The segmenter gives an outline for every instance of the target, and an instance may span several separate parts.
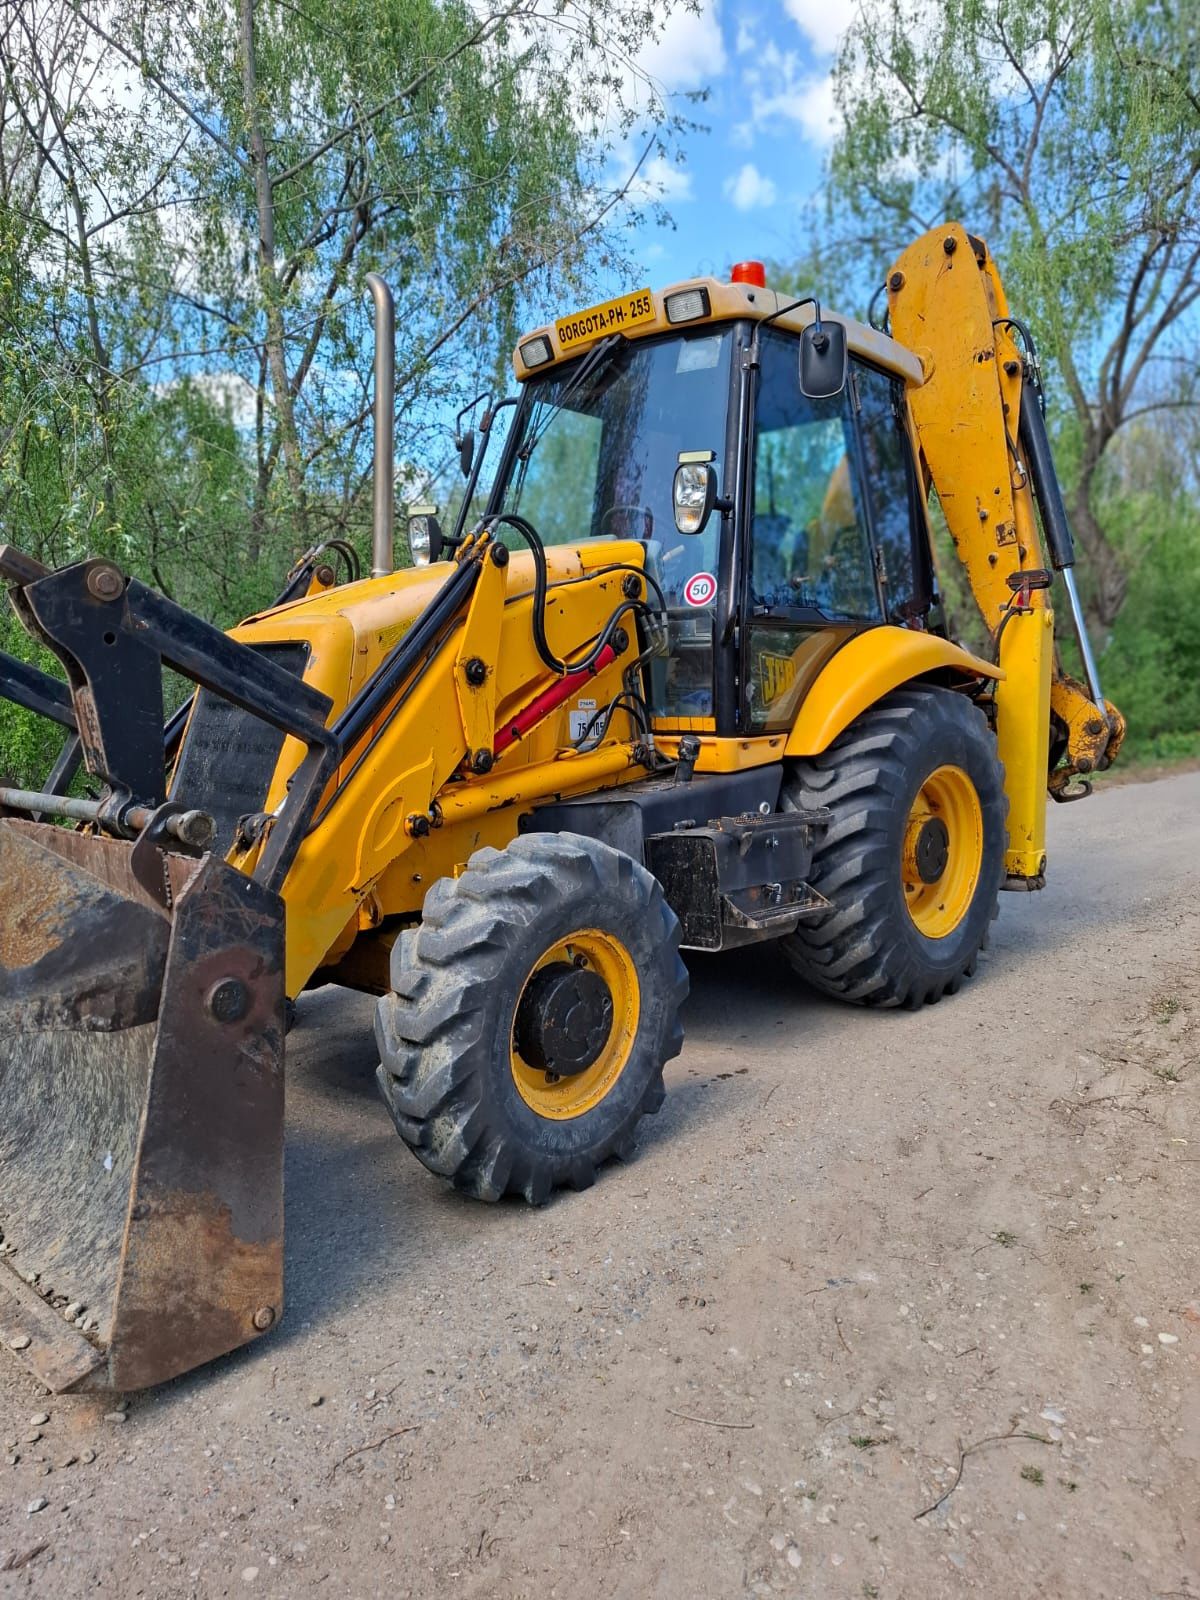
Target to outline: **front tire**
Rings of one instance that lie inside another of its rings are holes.
[[[438,881],[425,899],[421,926],[403,933],[392,954],[392,992],[377,1007],[376,1032],[381,1058],[377,1079],[398,1131],[424,1165],[473,1197],[491,1201],[514,1192],[539,1205],[559,1186],[588,1187],[603,1160],[631,1152],[636,1124],[663,1103],[662,1067],[683,1045],[679,1013],[689,981],[678,951],[679,925],[653,876],[630,857],[598,841],[570,834],[529,834],[505,848],[477,851],[460,877]]]
[[[809,882],[832,902],[832,910],[781,941],[791,965],[810,985],[840,998],[872,1006],[919,1006],[956,991],[963,978],[972,974],[996,912],[1004,866],[1007,804],[995,741],[981,711],[960,692],[915,685],[893,693],[856,720],[819,756],[791,764],[784,781],[784,809],[829,808],[833,817],[819,833]]]

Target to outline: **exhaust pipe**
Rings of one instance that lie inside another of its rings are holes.
[[[374,457],[372,577],[382,576],[394,571],[394,425],[395,323],[394,299],[390,288],[381,276],[373,272],[366,275],[366,282],[374,303],[375,337],[374,375]]]

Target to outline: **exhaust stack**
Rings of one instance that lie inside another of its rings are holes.
[[[377,273],[368,273],[366,281],[374,303],[375,325],[374,388],[374,459],[372,577],[386,575],[394,570],[394,423],[395,323],[394,298],[385,280]]]

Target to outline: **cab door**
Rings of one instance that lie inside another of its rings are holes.
[[[805,692],[833,653],[857,632],[896,619],[914,597],[912,454],[896,413],[895,379],[855,361],[843,394],[828,400],[810,400],[800,392],[798,337],[772,328],[762,338],[751,453],[752,504],[744,604],[743,725],[749,733],[767,733],[789,728]]]

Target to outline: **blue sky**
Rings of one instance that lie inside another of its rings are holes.
[[[641,57],[641,65],[657,80],[679,108],[709,130],[684,135],[682,167],[657,159],[647,173],[676,225],[672,230],[645,225],[635,235],[635,253],[654,286],[698,273],[726,277],[734,260],[787,258],[799,253],[820,216],[817,197],[835,122],[830,76],[842,32],[853,16],[855,0],[706,0],[700,15],[674,10],[659,41]],[[690,90],[708,90],[708,100],[690,110],[677,98]]]

